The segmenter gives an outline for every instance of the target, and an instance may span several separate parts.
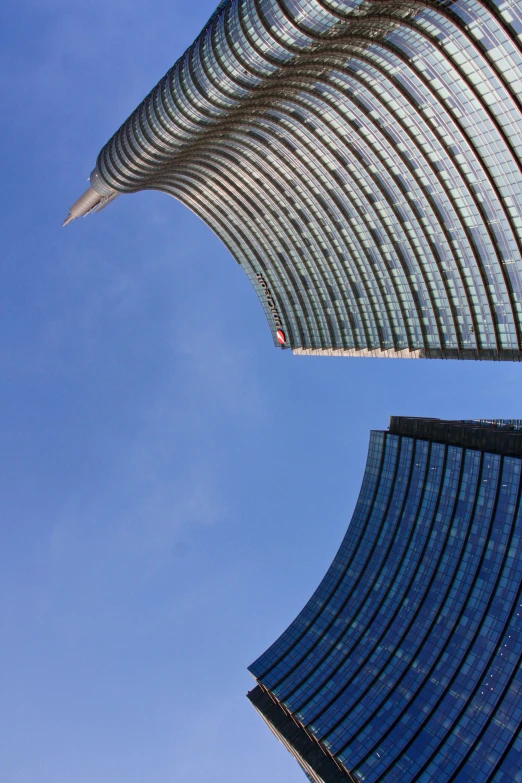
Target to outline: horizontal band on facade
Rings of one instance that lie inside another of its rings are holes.
[[[494,423],[488,424],[420,418],[393,416],[390,419],[389,433],[393,434],[413,437],[460,447],[509,456],[522,457],[522,428],[511,432],[508,425],[499,428]]]

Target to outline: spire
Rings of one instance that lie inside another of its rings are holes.
[[[74,220],[75,218],[76,217],[72,215],[70,211],[64,221],[63,220],[62,227],[64,227]]]
[[[108,200],[108,199],[99,193],[98,193],[91,185],[70,208],[68,215],[62,225],[65,226],[77,218],[86,215],[100,204],[100,202]]]

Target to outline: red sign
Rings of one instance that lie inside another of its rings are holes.
[[[277,330],[276,333],[277,338],[278,342],[282,345],[284,345],[286,341],[285,333],[281,330]]]

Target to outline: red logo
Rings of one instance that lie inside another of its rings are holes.
[[[286,338],[284,333],[281,329],[276,331],[276,335],[278,342],[282,345],[284,345],[286,341]]]

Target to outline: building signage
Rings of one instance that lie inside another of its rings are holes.
[[[282,323],[270,290],[261,273],[256,273],[257,280],[264,291],[267,299],[267,303],[274,320],[276,327],[278,327],[276,334],[277,339],[280,344],[284,345],[286,341],[285,335],[282,329]]]

